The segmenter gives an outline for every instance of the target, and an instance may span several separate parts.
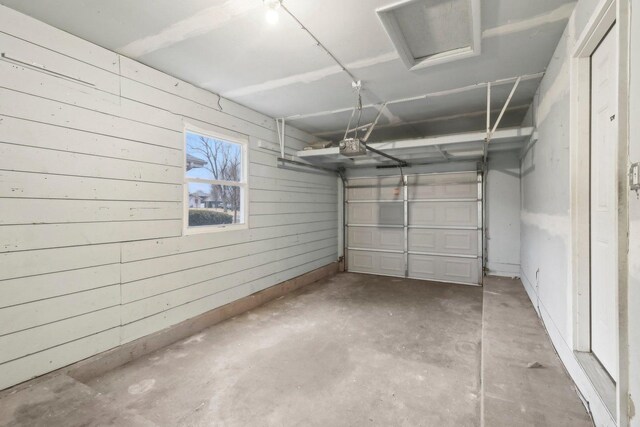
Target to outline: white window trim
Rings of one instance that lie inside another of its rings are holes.
[[[248,158],[249,137],[242,135],[228,132],[218,129],[207,129],[189,124],[185,124],[183,131],[183,168],[185,168],[187,151],[186,146],[188,132],[193,133],[214,139],[218,139],[238,144],[242,147],[242,167],[241,165],[242,175],[240,183],[225,181],[200,179],[196,178],[187,178],[186,174],[186,170],[183,170],[183,235],[192,235],[227,231],[249,229],[249,202],[248,167],[249,163]],[[241,211],[243,222],[239,224],[229,224],[189,227],[189,195],[188,184],[191,182],[200,182],[240,187],[242,192],[242,207]]]

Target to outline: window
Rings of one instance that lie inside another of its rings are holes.
[[[247,141],[237,138],[191,130],[185,130],[185,179],[184,183],[185,203],[185,229],[186,233],[241,228],[246,227],[247,217],[246,201],[247,185],[246,157]]]

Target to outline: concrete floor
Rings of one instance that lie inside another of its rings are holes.
[[[188,426],[308,426],[479,426],[483,417],[487,426],[589,426],[591,422],[559,362],[521,286],[517,281],[490,278],[484,288],[354,274],[342,274],[306,287],[98,377],[81,382],[63,374],[52,374],[0,395],[0,425],[15,426],[181,425]],[[539,361],[544,367],[530,370],[526,366],[530,361]]]
[[[511,279],[492,277],[485,280],[483,299],[482,354],[484,426],[535,426],[546,427],[593,426],[592,422],[578,396],[575,388],[556,353],[520,281]],[[527,368],[535,362],[541,364],[540,368]]]

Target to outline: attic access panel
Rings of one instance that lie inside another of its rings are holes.
[[[384,27],[402,60],[409,69],[413,70],[479,55],[481,47],[481,37],[480,4],[479,0],[407,0],[378,9],[377,13]]]

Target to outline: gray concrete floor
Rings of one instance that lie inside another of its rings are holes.
[[[575,388],[556,353],[520,281],[511,279],[491,277],[485,280],[483,302],[483,342],[482,353],[484,424],[488,426],[592,426],[592,422],[578,396]],[[536,362],[540,364],[540,368],[527,368],[531,364]]]
[[[487,426],[577,426],[590,425],[589,418],[578,399],[518,281],[490,279],[484,288],[354,274],[342,274],[306,287],[98,377],[81,382],[62,374],[50,375],[0,395],[0,425],[17,426],[179,425],[190,426],[363,426],[479,426],[483,417]],[[525,365],[534,359],[541,362],[544,367],[530,370]],[[484,413],[481,411],[484,390]]]

